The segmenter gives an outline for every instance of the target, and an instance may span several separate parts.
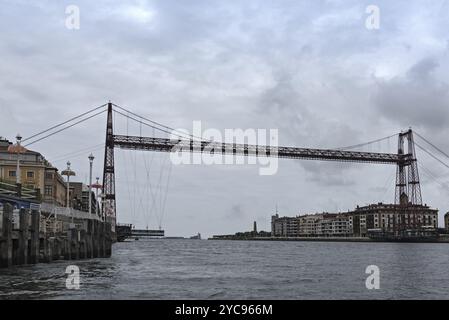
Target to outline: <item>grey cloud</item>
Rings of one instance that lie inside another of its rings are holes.
[[[416,81],[429,80],[429,77],[433,72],[439,65],[439,63],[433,58],[425,58],[413,65],[408,72],[408,76],[414,80]]]
[[[400,77],[396,77],[390,80],[378,80],[376,91],[372,98],[374,105],[379,111],[381,115],[389,121],[397,123],[404,127],[410,126],[419,129],[417,130],[433,131],[445,128],[449,119],[449,84],[431,76],[438,66],[438,62],[433,59],[426,58],[418,62],[409,69],[405,76]]]
[[[236,205],[232,205],[228,213],[225,217],[225,218],[230,219],[243,219],[241,218],[245,217],[245,212],[241,204],[234,204]]]

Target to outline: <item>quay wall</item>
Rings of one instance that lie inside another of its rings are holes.
[[[90,219],[86,217],[70,217],[40,210],[24,209],[16,210],[9,204],[4,204],[0,214],[0,268],[7,268],[18,265],[49,263],[55,260],[72,260],[96,258],[106,258],[111,256],[111,249],[114,236],[111,228],[111,224],[97,219]]]

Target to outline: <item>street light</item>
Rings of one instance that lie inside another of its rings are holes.
[[[67,210],[69,210],[70,204],[70,176],[74,176],[76,175],[74,171],[72,171],[70,167],[71,165],[70,161],[68,161],[67,164],[67,169],[62,171],[61,174],[67,177],[67,193],[66,206]],[[72,225],[74,219],[72,213],[71,221],[72,219]]]
[[[89,182],[89,198],[88,196],[89,202],[89,214],[93,213],[92,212],[92,200],[91,196],[92,190],[92,176],[93,160],[95,159],[91,152],[88,158],[89,160],[90,165]]]

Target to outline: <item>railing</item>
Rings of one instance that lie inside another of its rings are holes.
[[[87,219],[101,221],[103,220],[100,217],[95,214],[90,214],[87,212],[81,211],[71,208],[61,207],[46,203],[42,203],[41,206],[41,212],[46,212],[56,216],[64,216],[69,218],[80,219]]]

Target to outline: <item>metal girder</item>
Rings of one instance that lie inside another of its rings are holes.
[[[112,229],[115,233],[116,211],[115,179],[114,151],[113,124],[112,104],[109,102],[108,107],[107,125],[106,132],[105,154],[104,161],[103,184],[103,188],[102,192],[104,196],[103,210],[103,214],[106,220],[110,220],[112,224]]]
[[[396,164],[401,163],[408,166],[409,159],[408,155],[404,155],[385,153],[377,153],[353,151],[347,151],[327,149],[317,149],[290,147],[274,147],[243,144],[221,143],[204,141],[182,140],[176,140],[165,138],[157,138],[133,136],[113,135],[114,147],[125,149],[167,152],[200,152],[213,154],[234,155],[276,157],[282,158],[320,160],[335,161],[372,163],[391,164]]]

